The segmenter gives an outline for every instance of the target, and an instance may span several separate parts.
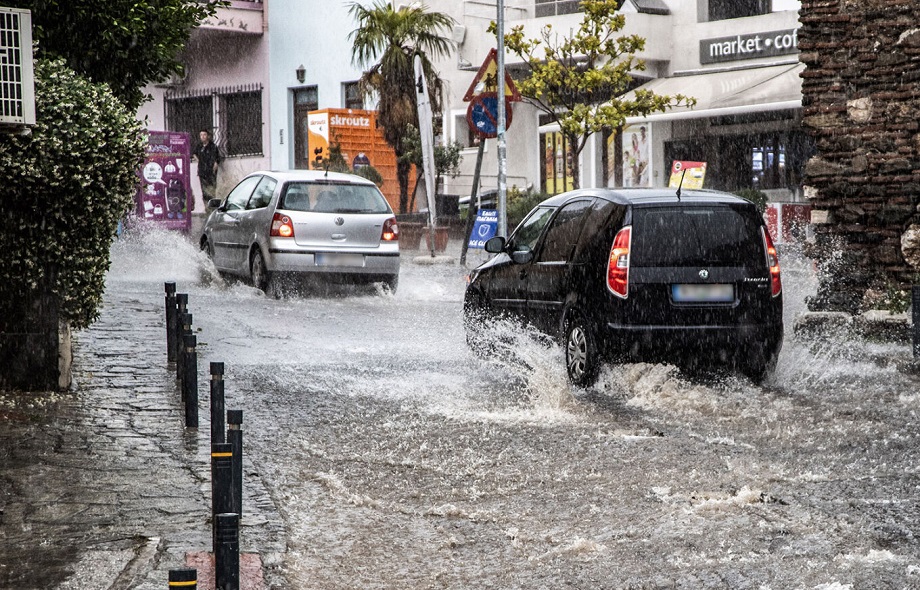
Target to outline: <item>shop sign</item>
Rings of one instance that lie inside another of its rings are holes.
[[[798,53],[797,40],[797,29],[783,30],[700,40],[700,64],[707,64],[785,55]]]
[[[671,188],[694,189],[699,189],[703,188],[705,178],[707,163],[695,161],[680,161],[676,160],[672,162],[671,173],[668,186]]]
[[[188,133],[155,131],[149,131],[143,166],[138,170],[140,183],[136,197],[136,220],[153,223],[167,229],[176,229],[186,231],[190,230],[190,214],[193,204],[193,197],[190,185],[190,162],[191,150],[190,139]]]
[[[484,249],[485,242],[496,235],[498,223],[498,211],[489,209],[480,209],[478,213],[468,241],[468,249]]]

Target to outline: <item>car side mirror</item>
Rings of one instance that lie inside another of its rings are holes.
[[[514,263],[519,264],[525,264],[530,262],[534,257],[533,251],[529,247],[525,246],[520,250],[515,250],[511,252],[511,257]]]
[[[486,252],[494,254],[500,253],[504,250],[506,243],[505,238],[500,236],[495,237],[491,238],[485,243],[484,248]]]
[[[221,199],[213,198],[208,201],[207,206],[208,208],[213,209],[219,209],[221,206],[223,202]]]

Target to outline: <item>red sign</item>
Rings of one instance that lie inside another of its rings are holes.
[[[497,50],[492,48],[477,73],[463,98],[464,101],[469,102],[478,96],[491,93],[498,95],[497,70]],[[513,101],[520,101],[521,97],[512,79],[506,69],[505,74],[505,86],[504,91],[506,99]]]

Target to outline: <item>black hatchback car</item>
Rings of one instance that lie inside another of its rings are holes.
[[[670,361],[684,367],[731,367],[759,382],[774,368],[783,338],[782,289],[778,256],[762,217],[754,204],[731,194],[705,190],[677,192],[673,189],[585,189],[557,195],[541,203],[521,222],[508,239],[497,237],[486,243],[486,250],[497,255],[471,272],[464,305],[468,344],[475,349],[489,349],[487,323],[496,315],[516,318],[562,341],[568,373],[571,382],[584,386],[594,383],[602,361]]]

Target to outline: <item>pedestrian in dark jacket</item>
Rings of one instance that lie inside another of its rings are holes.
[[[202,129],[199,134],[200,143],[194,150],[193,155],[197,158],[198,164],[198,174],[202,190],[202,194],[203,200],[206,206],[210,199],[216,198],[216,189],[218,166],[223,159],[218,148],[211,140],[210,130]]]

